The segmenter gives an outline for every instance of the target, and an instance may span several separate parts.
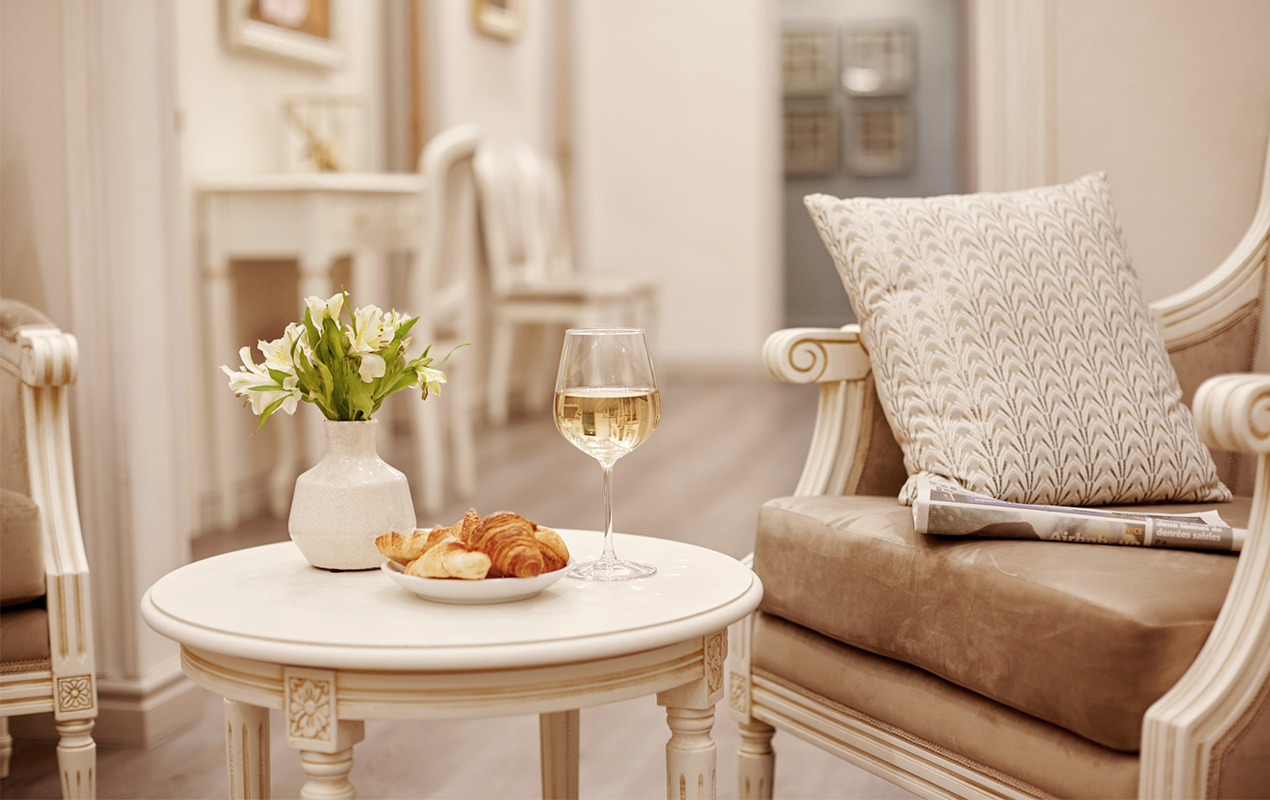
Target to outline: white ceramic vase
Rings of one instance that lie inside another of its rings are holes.
[[[376,446],[377,421],[344,422],[324,420],[326,452],[320,462],[297,478],[288,524],[290,536],[307,560],[316,567],[335,570],[358,570],[378,567],[384,559],[373,543],[379,535],[393,531],[410,534],[415,529],[416,517],[406,476],[379,458]]]

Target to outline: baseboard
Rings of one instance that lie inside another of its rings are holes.
[[[94,732],[94,739],[103,744],[134,747],[148,747],[173,735],[197,722],[203,715],[208,693],[183,676],[159,691],[141,696],[128,692],[116,694],[105,688],[99,689],[99,716]]]
[[[98,744],[126,747],[149,747],[177,733],[195,723],[202,717],[208,693],[185,678],[178,670],[174,675],[170,672],[142,681],[100,680],[98,687],[98,714],[92,735]],[[51,712],[10,718],[10,734],[19,740],[56,741],[58,737]]]

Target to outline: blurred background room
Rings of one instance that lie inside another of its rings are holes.
[[[80,342],[80,377],[70,396],[76,485],[94,592],[100,713],[98,792],[104,797],[216,797],[225,793],[220,704],[182,676],[176,645],[145,627],[137,613],[142,594],[165,574],[191,560],[287,538],[289,486],[319,455],[312,435],[317,409],[305,406],[254,431],[258,421],[232,396],[218,367],[237,364],[237,348],[277,337],[303,310],[303,295],[324,290],[419,315],[419,254],[429,235],[465,235],[427,216],[419,173],[424,152],[437,135],[474,123],[482,149],[529,152],[545,180],[531,202],[476,174],[462,322],[471,343],[444,366],[451,379],[434,403],[444,446],[427,479],[414,390],[385,402],[380,417],[380,454],[408,475],[421,526],[507,509],[564,528],[602,528],[601,477],[593,462],[559,437],[544,399],[550,393],[564,324],[516,326],[508,371],[493,350],[499,305],[507,299],[491,265],[490,216],[528,201],[541,213],[513,221],[505,246],[514,255],[540,245],[549,278],[653,288],[648,325],[664,416],[656,434],[616,468],[617,529],[692,542],[739,558],[753,545],[757,508],[767,499],[793,493],[816,414],[816,389],[779,385],[765,374],[760,354],[766,336],[784,326],[839,326],[855,320],[832,262],[801,203],[817,191],[837,196],[923,196],[1060,183],[1100,169],[1108,174],[1126,235],[1149,300],[1189,287],[1230,251],[1252,217],[1270,119],[1270,4],[1264,0],[0,0],[0,293],[39,308]],[[538,784],[534,719],[372,724],[353,776],[365,796],[535,796]],[[652,701],[583,711],[582,795],[657,797],[664,790],[660,750],[629,743],[662,736],[665,722]],[[909,795],[792,737],[784,737],[776,796],[905,797]],[[17,718],[7,797],[59,797],[50,721]],[[721,796],[735,796],[735,724],[720,713],[715,727]],[[618,306],[578,310],[576,320],[625,324]],[[278,757],[274,764],[277,787],[300,785],[299,765]],[[317,197],[317,202],[234,206],[242,197]],[[468,425],[474,457],[464,469],[461,430]]]

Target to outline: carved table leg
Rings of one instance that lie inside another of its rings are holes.
[[[12,751],[12,744],[13,740],[8,730],[8,717],[0,717],[0,778],[7,778],[9,774],[9,770]]]
[[[227,758],[229,789],[229,797],[250,800],[271,797],[270,770],[270,725],[268,709],[225,699],[224,708],[227,736]]]
[[[283,712],[287,728],[288,745],[301,751],[302,767],[308,779],[301,791],[301,797],[310,800],[321,798],[355,798],[355,791],[348,777],[353,763],[352,747],[366,737],[364,720],[339,719],[335,671],[296,667],[283,667],[283,681],[285,694]]]
[[[302,768],[307,778],[300,795],[303,800],[323,800],[327,799],[352,800],[357,797],[355,790],[349,779],[349,774],[353,765],[353,748],[349,748],[330,754],[311,751],[301,751]]]
[[[666,707],[671,737],[667,744],[667,797],[671,800],[714,800],[717,794],[716,771],[716,746],[710,735],[714,720],[714,706],[723,695],[723,663],[727,653],[726,630],[702,637],[702,674],[700,678],[678,687],[658,693],[658,704]]]
[[[579,793],[578,774],[579,770],[580,713],[577,709],[560,712],[540,714],[540,730],[542,781],[542,795],[545,800],[577,800]]]
[[[62,778],[63,797],[67,800],[74,798],[95,798],[96,745],[91,735],[95,720],[89,718],[60,721],[55,723],[60,739],[57,748],[58,763]]]
[[[699,709],[667,707],[667,720],[672,735],[667,744],[667,797],[671,800],[713,800],[716,796],[716,746],[710,735],[714,720],[713,708]]]
[[[742,800],[770,800],[773,796],[774,768],[775,754],[770,742],[776,730],[771,725],[755,720],[750,722],[739,724],[741,742],[738,753],[739,761],[738,771],[739,787],[739,794]]]

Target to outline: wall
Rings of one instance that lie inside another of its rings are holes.
[[[848,24],[872,21],[904,21],[915,29],[917,45],[915,82],[909,98],[917,138],[912,169],[902,176],[860,177],[848,174],[841,156],[839,169],[831,175],[787,178],[784,182],[784,216],[785,324],[791,326],[839,326],[855,320],[835,267],[802,201],[810,193],[823,193],[838,197],[926,196],[964,192],[964,118],[965,112],[963,4],[952,0],[780,0],[782,22],[831,21],[842,31]],[[841,121],[850,101],[841,88],[832,97]]]
[[[649,273],[660,280],[660,321],[654,349],[660,364],[758,365],[762,340],[781,323],[780,236],[779,91],[777,85],[777,21],[774,0],[612,0],[574,4],[576,222],[579,253],[585,268],[600,273]]]
[[[575,232],[583,270],[651,273],[660,279],[662,294],[656,349],[658,361],[757,365],[762,340],[780,323],[778,121],[774,0],[711,0],[691,3],[618,1],[598,3],[572,2],[572,24]],[[525,34],[511,43],[476,34],[468,2],[427,3],[428,130],[432,133],[463,122],[480,122],[489,138],[526,141],[545,154],[556,150],[555,27],[559,4],[528,0]]]
[[[282,104],[289,95],[316,93],[354,94],[365,99],[363,119],[368,145],[364,170],[385,169],[385,104],[384,3],[359,0],[336,0],[335,12],[344,12],[345,59],[342,66],[327,70],[226,48],[221,32],[221,2],[198,1],[173,3],[177,65],[182,194],[186,224],[186,268],[195,276],[199,272],[194,184],[201,175],[275,173],[285,166],[282,150]],[[279,299],[297,296],[297,273],[294,263],[247,262],[236,264],[238,340],[245,345],[276,338],[288,322],[295,321],[298,306]],[[243,411],[237,430],[222,433],[248,442],[246,464],[256,465],[252,473],[243,475],[240,507],[247,516],[264,509],[267,470],[275,452],[276,426],[267,426],[254,436],[256,418]],[[190,352],[189,363],[198,366],[187,377],[192,408],[190,436],[195,454],[209,453],[206,405],[209,393],[225,385],[220,372],[210,368],[206,351]],[[197,456],[190,465],[196,531],[215,527],[216,512],[209,459]],[[202,320],[202,297],[197,280],[192,280],[193,291],[188,299],[187,319]],[[232,400],[225,389],[223,401]]]
[[[265,55],[229,50],[222,41],[221,2],[179,2],[174,4],[181,122],[182,171],[187,183],[196,176],[223,173],[267,173],[281,170],[280,142],[283,99],[292,94],[333,93],[362,95],[366,101],[364,120],[370,135],[369,169],[379,169],[383,163],[384,69],[382,34],[384,3],[343,0],[334,10],[345,12],[346,55],[343,66],[328,70],[270,58]]]
[[[1113,4],[1097,0],[1051,0],[1054,46],[1053,177],[1062,182],[1094,170],[1107,171],[1130,249],[1150,300],[1184,289],[1215,267],[1230,251],[1246,229],[1256,204],[1270,126],[1270,4],[1262,0],[1119,0]]]
[[[0,295],[21,300],[45,311],[53,320],[65,323],[70,315],[69,258],[66,215],[65,110],[61,100],[63,79],[62,22],[59,6],[30,0],[0,3],[0,94],[5,112],[0,115]]]
[[[187,458],[182,435],[187,408],[183,379],[190,334],[181,303],[189,288],[180,253],[181,227],[174,111],[175,99],[172,5],[162,0],[13,0],[3,3],[3,65],[2,197],[4,290],[40,304],[79,341],[79,377],[70,394],[77,497],[94,595],[93,613],[99,717],[94,735],[98,742],[142,744],[166,735],[198,713],[203,695],[182,677],[176,647],[141,623],[138,605],[147,586],[188,559],[187,522],[182,502]]]
[[[527,142],[546,155],[554,152],[554,25],[555,3],[548,0],[526,0],[526,26],[520,38],[509,41],[478,34],[473,23],[471,2],[426,2],[427,125],[430,135],[462,123],[480,123],[486,136],[498,140]]]

